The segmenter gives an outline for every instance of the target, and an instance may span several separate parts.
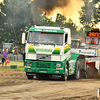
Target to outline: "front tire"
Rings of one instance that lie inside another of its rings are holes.
[[[78,80],[80,77],[80,71],[79,60],[77,60],[76,65],[74,77],[75,80]]]
[[[66,65],[65,72],[62,76],[61,80],[64,81],[66,81],[68,76],[68,74],[67,63]]]

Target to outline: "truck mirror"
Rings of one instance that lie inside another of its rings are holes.
[[[22,44],[25,44],[25,33],[22,33]]]

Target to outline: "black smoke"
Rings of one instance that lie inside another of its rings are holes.
[[[34,23],[37,24],[39,23],[40,16],[42,13],[43,12],[44,12],[48,15],[50,15],[53,10],[57,8],[63,8],[67,6],[70,2],[70,0],[32,0],[31,4],[32,2],[32,10]],[[67,13],[67,8],[66,11]]]

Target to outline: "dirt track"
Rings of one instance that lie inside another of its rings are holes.
[[[36,79],[36,78],[32,80],[28,80],[26,76],[25,77],[25,72],[21,71],[8,71],[10,72],[4,71],[0,71],[0,100],[98,100],[96,99],[97,93],[97,89],[100,88],[100,78],[96,79],[87,79],[73,80],[69,80],[65,82],[58,80],[54,80],[52,79],[48,80],[44,80]]]

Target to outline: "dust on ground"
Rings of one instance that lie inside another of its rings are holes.
[[[73,80],[63,81],[52,79],[37,79],[36,77],[32,80],[28,80],[24,71],[0,71],[0,100],[97,100],[97,91],[99,87],[100,89],[100,78],[94,79],[87,79]]]

